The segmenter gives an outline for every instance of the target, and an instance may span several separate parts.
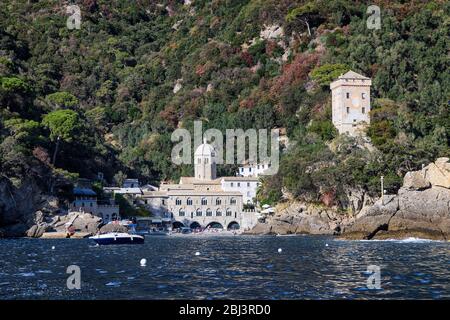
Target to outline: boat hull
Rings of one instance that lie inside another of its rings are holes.
[[[122,236],[118,235],[119,236],[98,236],[90,237],[90,239],[100,245],[111,245],[130,244],[143,244],[145,239],[143,236],[137,235]]]

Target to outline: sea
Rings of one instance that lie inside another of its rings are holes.
[[[415,239],[375,241],[346,241],[324,236],[267,236],[217,235],[205,236],[188,235],[184,236],[147,236],[144,244],[99,246],[88,239],[0,239],[0,299],[90,300],[95,299],[264,299],[271,300],[304,299],[450,299],[450,242]]]

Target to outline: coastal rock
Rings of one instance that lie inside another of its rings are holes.
[[[33,225],[31,228],[26,231],[26,236],[29,237],[38,238],[42,236],[46,230],[47,226],[45,225]]]
[[[78,232],[82,232],[91,234],[95,234],[98,230],[103,220],[99,217],[89,213],[85,213],[71,212],[67,217],[69,223],[65,223],[65,226],[71,226]]]
[[[104,234],[104,233],[117,232],[123,232],[127,233],[128,232],[128,228],[125,226],[118,224],[110,223],[105,225],[100,228],[99,233]]]
[[[421,171],[415,171],[413,172],[407,172],[405,176],[404,177],[403,183],[403,187],[410,190],[420,190],[428,188],[431,186],[430,182],[425,179]]]
[[[450,188],[450,167],[449,158],[444,157],[442,158],[438,158],[435,162],[430,164],[422,170],[426,171],[425,172],[425,178],[430,182],[432,186],[437,186],[446,188]]]
[[[403,187],[399,189],[398,194],[385,196],[382,204],[381,198],[371,207],[365,210],[364,214],[359,214],[353,224],[343,229],[343,237],[349,239],[381,239],[394,238],[417,237],[444,240],[450,239],[450,186],[445,188],[450,172],[450,165],[447,158],[438,158],[436,162],[429,165],[421,171],[408,172],[405,176]]]
[[[259,223],[252,229],[244,233],[247,234],[278,234],[282,235],[289,234],[330,234],[330,235],[338,233],[340,229],[340,224],[345,216],[337,214],[335,209],[332,209],[321,206],[306,204],[302,202],[292,202],[286,207],[278,210],[274,216],[270,216],[266,218],[265,223]]]

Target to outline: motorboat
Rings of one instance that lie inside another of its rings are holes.
[[[144,243],[144,236],[139,235],[135,234],[121,233],[112,232],[110,233],[102,234],[89,237],[89,239],[94,240],[97,244],[101,245],[124,244],[140,244]]]

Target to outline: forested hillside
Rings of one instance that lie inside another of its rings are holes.
[[[68,184],[77,177],[92,178],[102,171],[110,184],[126,175],[153,183],[177,178],[182,174],[191,174],[192,168],[172,165],[170,135],[176,127],[192,129],[194,120],[202,119],[204,129],[249,128],[286,128],[291,147],[282,155],[280,172],[264,182],[259,194],[261,201],[275,202],[281,199],[282,190],[294,197],[329,203],[345,202],[345,187],[359,187],[373,193],[378,189],[380,175],[384,175],[388,191],[396,191],[405,172],[416,169],[440,156],[449,155],[450,122],[449,22],[450,6],[449,1],[370,1],[381,8],[381,30],[367,29],[367,5],[365,1],[224,0],[158,1],[85,0],[72,2],[81,8],[81,29],[69,30],[67,24],[66,1],[2,0],[0,4],[0,169],[2,176],[20,184],[24,177],[35,176],[42,180],[43,188],[53,189],[55,180]],[[360,146],[358,141],[337,135],[331,122],[330,81],[350,69],[372,78],[372,121],[368,134],[375,148],[370,152]],[[222,173],[234,170],[225,166]]]

